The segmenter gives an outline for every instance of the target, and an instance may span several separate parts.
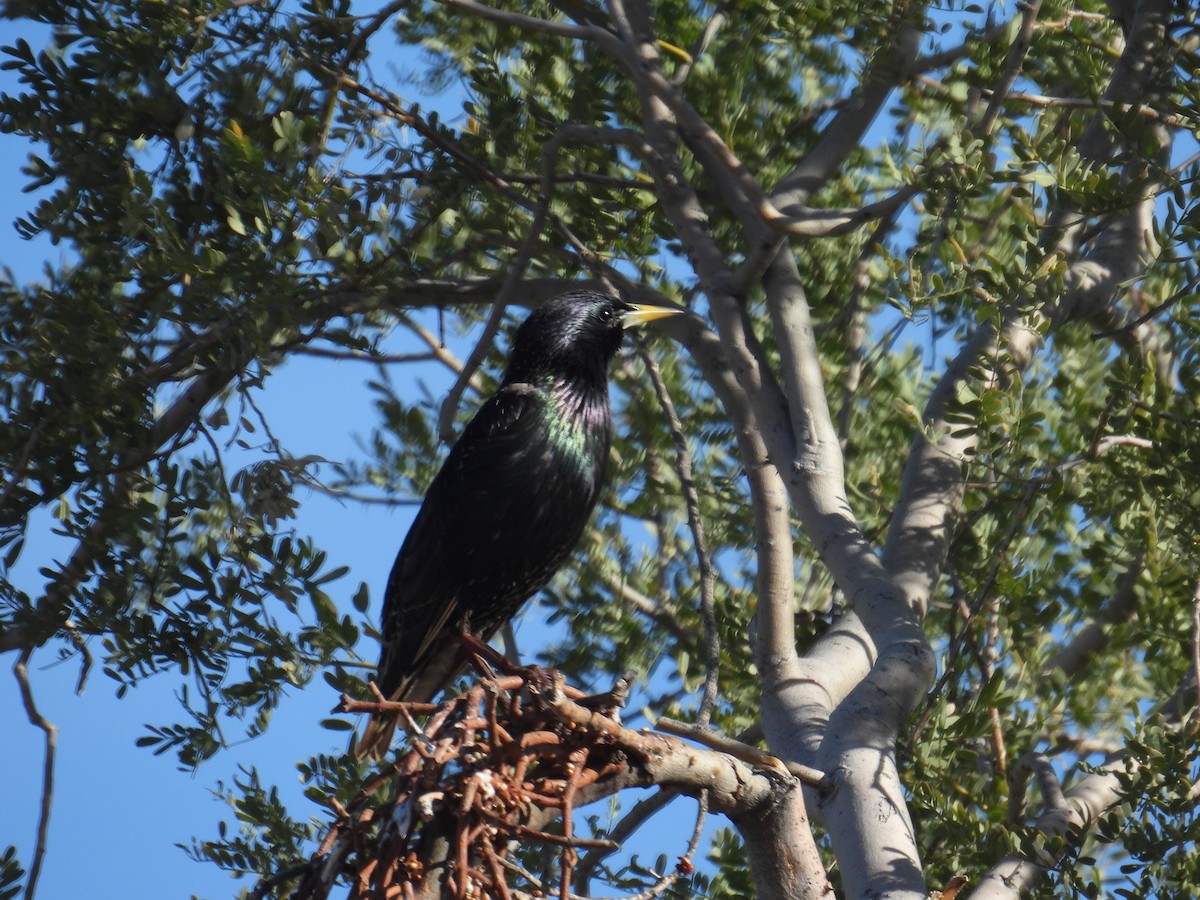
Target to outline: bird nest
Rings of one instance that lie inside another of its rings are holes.
[[[312,860],[302,870],[294,898],[324,898],[339,878],[350,880],[350,900],[435,897],[482,898],[568,897],[582,852],[602,858],[620,847],[609,840],[576,835],[576,808],[626,787],[646,783],[639,764],[655,751],[657,736],[623,729],[617,716],[628,685],[623,679],[612,692],[590,697],[564,684],[560,674],[535,671],[484,680],[441,705],[353,700],[344,696],[339,711],[396,714],[412,738],[394,760],[369,779],[348,807],[335,806],[338,816]],[[660,891],[690,871],[695,840],[672,872],[659,874]],[[423,727],[415,719],[428,716]]]

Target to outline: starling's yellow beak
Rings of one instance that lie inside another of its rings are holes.
[[[667,317],[683,313],[685,310],[679,308],[641,304],[630,304],[630,308],[621,315],[622,325],[626,327],[633,327]]]

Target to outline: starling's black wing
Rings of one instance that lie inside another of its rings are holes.
[[[526,507],[533,501],[537,478],[529,466],[545,439],[545,399],[529,384],[502,386],[478,411],[452,449],[428,491],[394,563],[386,586],[381,623],[382,649],[375,683],[387,699],[427,701],[449,684],[464,665],[455,637],[467,620],[477,633],[495,617],[476,612],[492,605],[504,572],[496,570],[497,559],[521,555],[518,529],[505,528],[505,519],[513,517],[516,498],[523,498]],[[356,756],[380,759],[390,745],[396,717],[373,715],[357,744]]]
[[[591,468],[571,464],[550,433],[554,411],[548,395],[525,383],[504,386],[483,405],[452,450],[430,488],[393,567],[385,594],[382,627],[383,644],[378,684],[385,697],[426,701],[446,686],[464,665],[455,637],[465,625],[486,640],[516,612],[522,602],[545,584],[577,542],[598,490]]]

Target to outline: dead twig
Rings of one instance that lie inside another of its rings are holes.
[[[14,672],[19,688],[25,711],[30,723],[44,732],[45,740],[42,792],[35,845],[24,894],[26,900],[33,900],[43,861],[47,850],[48,828],[52,804],[56,753],[57,727],[46,719],[37,708],[28,676],[28,663],[34,648],[26,645],[22,650],[14,667]]]
[[[317,853],[302,867],[266,878],[257,886],[261,897],[278,885],[299,881],[292,900],[325,900],[339,878],[349,885],[349,899],[445,896],[475,900],[519,900],[534,895],[573,900],[572,882],[585,874],[579,853],[608,854],[621,848],[617,839],[576,834],[578,809],[628,785],[658,782],[698,798],[700,807],[692,838],[672,871],[659,873],[638,897],[651,900],[690,872],[711,796],[723,812],[735,804],[769,804],[774,793],[794,782],[786,766],[761,753],[751,756],[763,769],[751,769],[733,756],[695,747],[667,735],[627,729],[614,718],[630,678],[620,678],[611,690],[591,697],[565,684],[561,673],[529,669],[483,681],[438,705],[387,701],[377,691],[375,701],[342,698],[338,712],[365,712],[427,718],[423,727],[412,722],[410,748],[367,779],[350,803],[328,802],[335,815]],[[522,854],[535,847],[550,860],[537,878],[521,866]]]
[[[637,345],[639,355],[652,381],[658,400],[668,424],[675,450],[675,468],[679,477],[696,555],[700,586],[700,611],[704,627],[706,678],[697,716],[698,725],[707,726],[716,703],[719,679],[720,651],[720,638],[716,621],[714,591],[715,575],[700,512],[699,496],[695,481],[693,464],[681,423],[661,372],[654,358],[646,349],[644,342],[639,340]]]

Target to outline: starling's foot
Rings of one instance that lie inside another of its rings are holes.
[[[543,668],[536,665],[514,667],[512,674],[518,674],[525,678],[527,684],[538,693],[548,692],[553,687],[556,670]]]

